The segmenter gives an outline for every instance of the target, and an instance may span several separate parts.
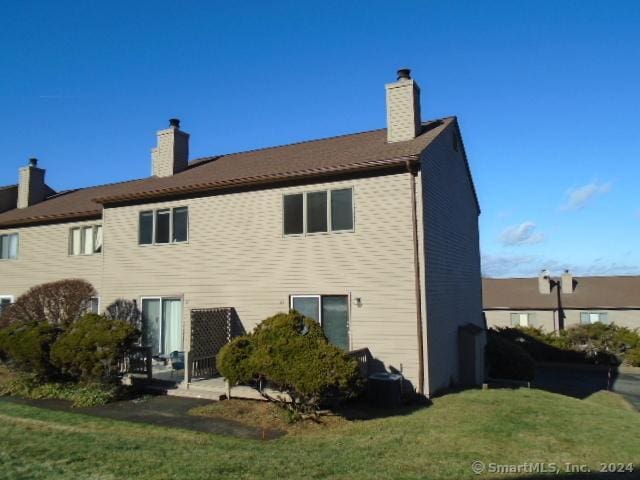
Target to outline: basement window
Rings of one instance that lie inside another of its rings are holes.
[[[139,244],[144,245],[159,244],[184,243],[188,241],[188,207],[170,208],[139,212]]]
[[[8,234],[0,235],[0,260],[13,260],[18,258],[18,248],[19,238],[17,233]]]
[[[299,235],[346,231],[353,231],[354,223],[353,188],[345,188],[326,191],[321,191],[284,195],[283,200],[283,235]]]
[[[80,255],[89,255],[101,253],[103,240],[101,225],[88,225],[90,226],[77,227],[70,229],[69,242],[69,255],[79,256]]]

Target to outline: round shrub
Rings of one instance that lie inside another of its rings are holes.
[[[518,345],[502,337],[494,331],[489,330],[485,350],[489,372],[489,376],[497,379],[530,380],[534,379],[535,369],[535,363],[532,357],[522,348]]]
[[[256,369],[252,366],[253,344],[250,336],[241,336],[234,339],[220,350],[216,360],[218,369],[231,384],[247,383],[254,379]]]
[[[0,357],[16,370],[33,373],[37,378],[48,378],[57,376],[58,372],[50,360],[50,353],[52,346],[62,331],[51,324],[30,322],[31,323],[18,323],[12,324],[0,330]]]
[[[58,339],[51,351],[51,360],[63,373],[82,380],[94,380],[98,379],[107,380],[115,376],[117,372],[118,361],[127,349],[135,343],[138,337],[138,332],[134,327],[125,322],[118,320],[110,320],[100,315],[92,314],[87,314],[79,320]]]

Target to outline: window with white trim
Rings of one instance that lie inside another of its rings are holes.
[[[580,323],[584,325],[599,323],[608,324],[608,316],[607,312],[580,312]]]
[[[511,314],[511,325],[514,327],[527,327],[532,326],[535,318],[535,313],[525,312],[515,312]]]
[[[18,233],[12,233],[10,234],[4,234],[0,235],[0,260],[13,260],[18,258],[18,251],[19,237]]]
[[[91,297],[87,305],[87,313],[99,314],[100,312],[100,298],[98,297]]]
[[[97,254],[102,252],[103,241],[102,226],[100,225],[87,225],[89,226],[75,227],[70,229],[69,244],[69,254],[74,256],[83,255],[90,255]]]
[[[139,217],[139,245],[145,245],[158,244],[183,243],[188,241],[189,218],[188,211],[188,207],[173,207],[140,212]]]
[[[13,303],[14,299],[15,298],[11,295],[0,295],[0,315],[2,314],[3,310]]]
[[[354,231],[354,215],[353,192],[352,188],[337,189],[307,192],[303,193],[289,194],[283,196],[283,235],[297,235],[346,231]]]

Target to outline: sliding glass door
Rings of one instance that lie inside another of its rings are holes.
[[[291,298],[291,308],[297,311],[306,317],[314,319],[320,323],[325,335],[330,343],[347,350],[349,349],[349,325],[348,302],[348,296],[344,295],[293,295]]]
[[[143,339],[144,345],[151,347],[153,356],[167,355],[174,351],[182,351],[182,299],[172,298],[153,297],[153,298],[142,298]]]

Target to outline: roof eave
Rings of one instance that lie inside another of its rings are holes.
[[[310,178],[325,178],[337,175],[388,169],[403,166],[408,162],[414,163],[419,162],[420,154],[363,162],[352,164],[289,172],[279,174],[265,175],[197,184],[156,189],[139,192],[94,198],[93,201],[99,204],[106,205],[116,203],[146,200],[154,200],[181,195],[222,190],[229,188],[274,185],[287,181],[298,180],[306,180]]]

